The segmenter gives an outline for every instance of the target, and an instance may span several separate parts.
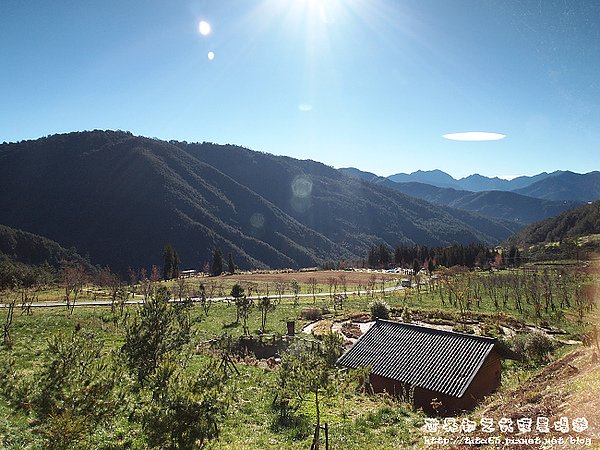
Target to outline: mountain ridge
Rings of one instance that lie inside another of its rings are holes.
[[[321,163],[252,151],[238,146],[156,140],[121,132],[95,130],[56,135],[32,141],[0,145],[0,222],[48,237],[67,247],[75,246],[101,265],[108,264],[118,270],[161,263],[162,246],[170,241],[181,257],[182,265],[200,268],[209,260],[212,249],[219,245],[224,254],[232,253],[237,264],[243,268],[311,266],[328,261],[362,258],[371,245],[384,243],[390,246],[419,243],[430,245],[478,242],[492,244],[507,238],[514,230],[504,224],[472,214],[433,205],[385,187],[359,181]]]
[[[409,174],[403,173],[399,173],[388,176],[387,178],[396,182],[419,182],[433,185],[439,187],[473,191],[473,192],[495,190],[511,191],[524,188],[544,179],[566,173],[563,171],[555,171],[550,173],[544,172],[531,176],[519,176],[509,180],[496,177],[488,177],[475,173],[459,179],[456,179],[450,175],[438,169],[426,171],[420,170]]]
[[[447,206],[476,213],[497,220],[513,221],[520,225],[524,225],[555,216],[566,210],[580,206],[583,202],[571,201],[561,201],[545,200],[527,196],[510,191],[499,191],[495,190],[475,192],[450,188],[444,188],[420,182],[393,182],[389,178],[379,177],[374,174],[356,169],[343,168],[339,170],[349,175],[358,177],[369,182],[380,184],[399,191],[411,196],[419,198],[435,204]]]

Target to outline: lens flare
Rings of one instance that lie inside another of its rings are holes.
[[[310,197],[312,190],[313,185],[311,180],[305,176],[297,176],[292,183],[292,189],[294,197],[303,198]]]
[[[264,227],[265,223],[265,218],[263,214],[257,212],[257,213],[252,214],[250,218],[250,223],[252,227],[259,229]]]
[[[211,31],[211,24],[203,20],[199,22],[199,27],[198,27],[200,35],[207,36]]]

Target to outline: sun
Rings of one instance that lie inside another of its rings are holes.
[[[211,24],[206,21],[203,20],[199,22],[199,27],[198,27],[200,35],[207,36],[211,31]]]

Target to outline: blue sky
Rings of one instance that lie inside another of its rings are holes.
[[[586,172],[600,169],[597,152],[600,147],[600,2],[593,0],[189,0],[158,1],[2,0],[0,4],[0,142],[36,138],[55,133],[94,129],[119,129],[154,138],[239,144],[252,149],[304,159],[314,159],[336,167],[352,166],[382,175],[439,168],[458,178],[475,172],[490,176],[531,174],[559,169]],[[465,142],[443,139],[445,133],[485,131],[507,134],[505,139],[488,142]],[[211,23],[212,32],[204,37],[197,28],[201,19]]]

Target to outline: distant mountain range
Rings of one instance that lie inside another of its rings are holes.
[[[491,191],[510,191],[536,198],[559,201],[566,200],[583,202],[594,201],[600,198],[600,172],[596,171],[583,174],[579,174],[568,171],[557,171],[550,173],[544,172],[531,177],[525,176],[518,177],[511,180],[506,180],[495,177],[491,178],[476,174],[457,180],[439,169],[430,171],[417,171],[410,174],[401,173],[389,176],[389,180],[399,183],[417,182],[443,188],[449,188],[474,192]]]
[[[582,205],[581,201],[564,200],[558,201],[532,197],[515,192],[497,190],[473,192],[471,191],[440,187],[422,182],[394,182],[390,178],[380,177],[374,174],[353,168],[343,168],[338,170],[351,176],[357,177],[369,182],[385,186],[411,196],[422,199],[435,204],[447,206],[480,214],[485,217],[515,222],[524,225],[555,216],[566,210]],[[438,180],[452,178],[443,172],[439,171],[434,171]],[[551,177],[553,181],[565,179],[564,175],[571,172],[562,172]],[[523,191],[540,182],[533,181],[543,175],[528,178],[533,184],[529,187],[524,187]],[[423,178],[425,172],[421,172],[416,178]],[[522,177],[520,184],[524,184],[526,177]],[[561,185],[557,183],[550,186]],[[550,177],[545,179],[550,182]]]
[[[531,177],[526,176],[522,176],[509,180],[503,179],[496,177],[490,178],[477,174],[473,174],[457,180],[448,174],[440,170],[423,171],[419,170],[410,174],[400,173],[392,175],[388,177],[391,181],[402,183],[407,182],[419,182],[445,188],[451,188],[476,192],[482,191],[495,190],[509,191],[525,187],[536,182],[546,178],[561,174],[561,170],[549,174],[545,172]]]
[[[226,254],[231,253],[239,267],[305,267],[328,261],[363,258],[370,246],[382,243],[392,246],[404,244],[442,245],[477,242],[492,244],[502,241],[518,229],[517,225],[411,197],[389,187],[356,179],[323,164],[252,151],[238,146],[168,142],[136,136],[124,132],[96,131],[57,135],[36,140],[0,145],[0,223],[48,237],[67,247],[74,246],[94,262],[122,272],[128,268],[160,264],[163,246],[170,241],[182,259],[181,267],[202,267],[216,245]]]

